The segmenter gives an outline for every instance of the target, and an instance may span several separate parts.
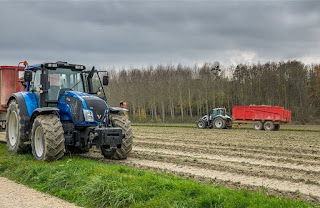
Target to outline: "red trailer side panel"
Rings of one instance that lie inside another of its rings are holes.
[[[233,119],[236,120],[241,120],[252,121],[259,120],[263,121],[263,122],[268,120],[271,121],[275,121],[279,122],[286,123],[291,121],[291,111],[289,110],[284,109],[284,107],[276,106],[234,106],[233,109]]]
[[[19,81],[19,77],[23,76],[24,67],[10,66],[0,66],[0,111],[6,111],[7,105],[6,105],[9,98],[11,94],[16,92],[23,91],[25,90],[23,86]]]

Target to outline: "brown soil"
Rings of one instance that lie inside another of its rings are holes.
[[[203,130],[190,128],[154,127],[147,127],[137,126],[133,128],[135,134],[133,151],[127,160],[115,162],[139,168],[170,172],[180,176],[193,178],[200,181],[210,182],[214,184],[222,184],[232,188],[244,188],[252,190],[260,190],[262,186],[269,194],[297,199],[315,203],[320,203],[320,141],[319,132],[297,131],[282,131],[274,132],[247,130],[240,129],[222,130],[207,129]],[[92,151],[85,156],[92,158],[102,159],[100,153]]]

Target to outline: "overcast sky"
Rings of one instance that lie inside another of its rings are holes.
[[[206,61],[218,61],[225,66],[233,64],[297,59],[307,63],[320,63],[320,1],[298,1],[270,0],[260,1],[256,0],[234,1],[168,0],[86,1],[16,1],[12,0],[6,1],[0,0],[0,65],[16,65],[19,61],[26,60],[31,64],[58,60],[87,65],[95,65],[99,67],[126,66],[138,67],[153,64],[175,64],[179,63],[186,65],[201,64]]]

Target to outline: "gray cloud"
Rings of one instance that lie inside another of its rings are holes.
[[[186,1],[144,1],[140,0],[132,1],[34,1],[0,1],[0,65],[15,64],[21,60],[27,59],[31,63],[61,60],[105,67],[114,66],[138,66],[142,65],[176,63],[188,64],[201,63],[205,61],[221,61],[223,65],[236,64],[241,62],[276,61],[290,59],[299,59],[306,62],[320,62],[320,24],[320,1]]]

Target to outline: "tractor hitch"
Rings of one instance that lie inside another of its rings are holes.
[[[122,140],[125,136],[126,135],[122,134],[122,129],[118,127],[108,127],[110,128],[102,127],[99,126],[94,129],[94,133],[93,142],[97,147],[98,148],[102,146],[105,146],[111,148],[111,149],[116,148],[121,148]]]

